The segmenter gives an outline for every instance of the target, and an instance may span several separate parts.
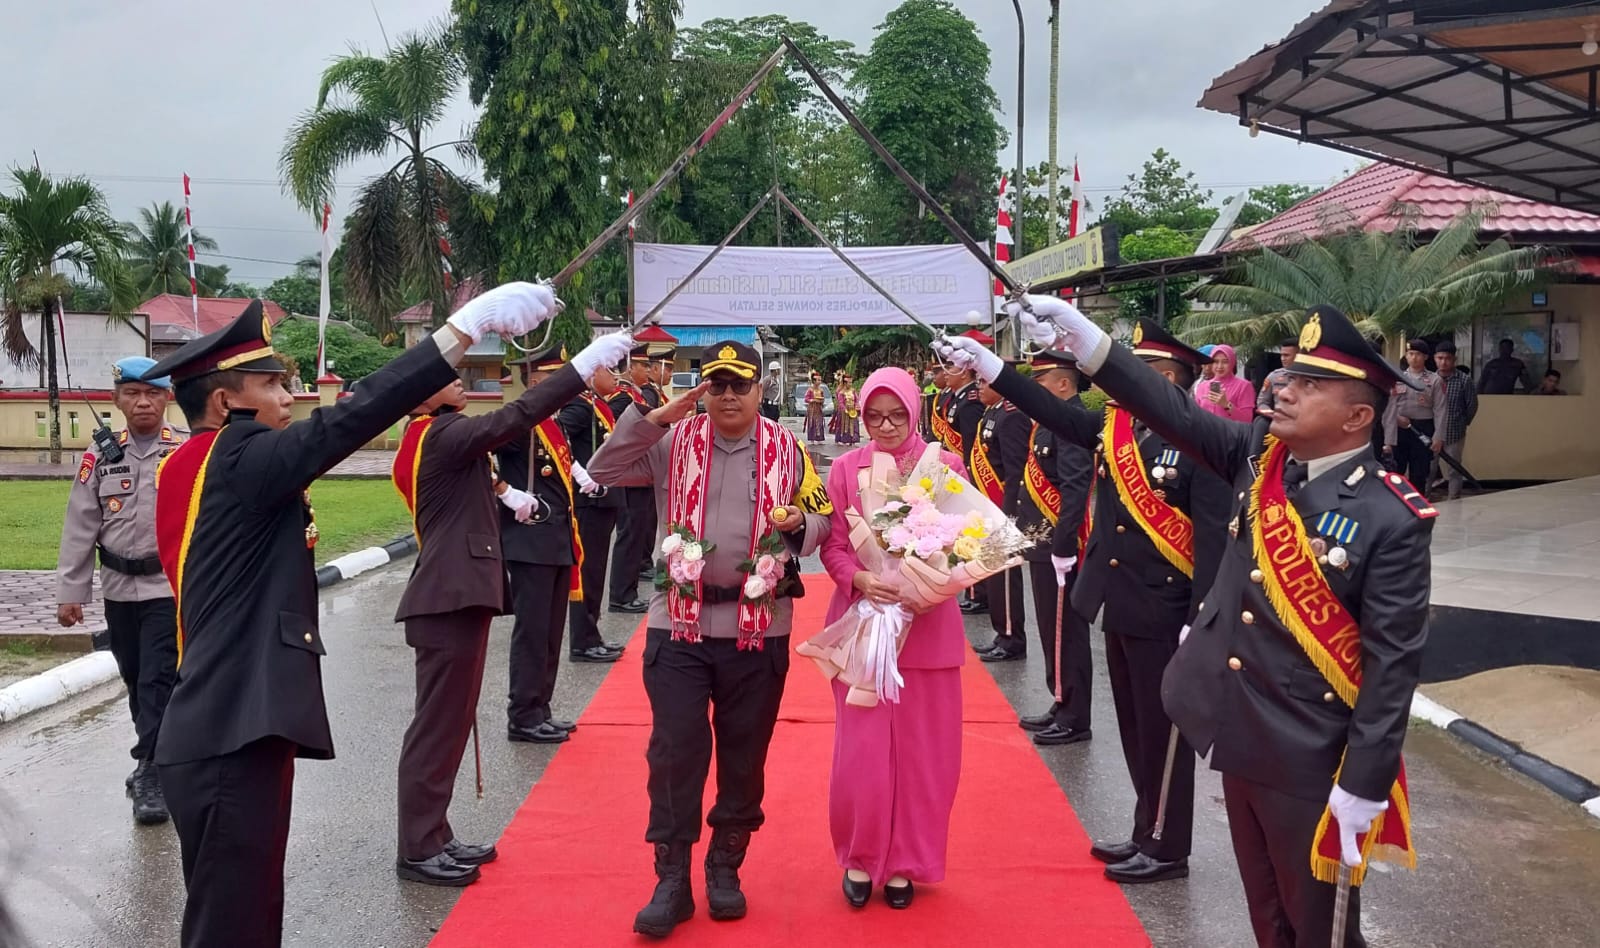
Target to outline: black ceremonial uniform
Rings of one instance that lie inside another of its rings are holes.
[[[363,380],[356,393],[278,431],[256,420],[252,412],[234,412],[221,430],[198,431],[165,461],[157,482],[157,547],[176,592],[179,626],[178,678],[165,711],[155,757],[179,839],[188,896],[181,933],[184,946],[280,944],[283,912],[283,864],[289,828],[295,757],[327,759],[335,756],[322,691],[316,574],[311,546],[316,535],[307,490],[314,480],[457,377],[434,340],[429,338]],[[257,300],[230,326],[189,343],[150,370],[155,375],[172,374],[181,400],[185,383],[217,370],[283,373],[271,349],[269,327]]]
[[[581,569],[582,600],[569,605],[570,651],[572,659],[593,662],[608,662],[614,660],[600,634],[598,622],[606,591],[605,579],[612,539],[619,515],[626,505],[625,489],[612,490],[602,486],[596,494],[576,493],[575,505],[584,560]],[[586,467],[594,453],[609,435],[616,418],[609,403],[600,400],[591,392],[584,392],[561,410],[559,422],[577,463]],[[628,397],[620,392],[618,396],[626,408]]]
[[[1359,626],[1362,681],[1354,708],[1339,699],[1264,593],[1246,506],[1262,455],[1265,420],[1248,427],[1207,414],[1114,347],[1095,381],[1233,484],[1235,517],[1215,583],[1165,678],[1165,705],[1188,739],[1222,772],[1230,826],[1258,942],[1265,947],[1328,943],[1336,888],[1313,878],[1308,856],[1334,780],[1357,798],[1385,800],[1395,782],[1427,632],[1433,508],[1401,477],[1386,473],[1366,447],[1330,460],[1331,466],[1296,489],[1286,476],[1288,498],[1304,523],[1329,588]],[[1363,378],[1386,392],[1396,377],[1338,310],[1318,306],[1302,340],[1302,357],[1290,372],[1327,378]],[[1359,946],[1359,889],[1351,890],[1346,946]]]
[[[640,487],[622,488],[625,507],[619,512],[615,546],[612,552],[609,601],[614,611],[641,613],[645,612],[644,603],[638,596],[639,575],[651,564],[654,548],[656,523],[654,494],[652,489]],[[619,389],[645,413],[663,405],[660,389],[651,382],[641,386],[628,379],[619,379]],[[632,359],[636,361],[645,359],[642,346],[635,349]],[[620,420],[622,411],[615,414]]]
[[[1106,661],[1124,756],[1136,795],[1131,844],[1097,848],[1097,854],[1108,859],[1113,879],[1126,869],[1150,867],[1157,879],[1184,874],[1192,836],[1194,754],[1180,742],[1174,763],[1162,838],[1153,836],[1172,726],[1160,702],[1161,676],[1177,647],[1179,634],[1191,614],[1191,578],[1166,558],[1123,502],[1105,466],[1101,415],[1051,398],[1040,386],[1022,384],[1015,372],[1003,372],[994,386],[1063,439],[1097,452],[1094,515],[1087,546],[1076,570],[1070,603],[1082,619],[1090,622],[1099,614],[1106,647]],[[1136,422],[1133,431],[1145,476],[1170,506],[1194,520],[1190,491],[1197,464],[1163,438]],[[1141,356],[1200,364],[1204,358],[1149,321],[1141,320],[1135,343]],[[1169,870],[1154,870],[1151,863],[1174,864]]]
[[[977,439],[979,423],[984,413],[984,407],[978,397],[977,382],[973,380],[952,393],[946,405],[946,418],[960,443],[951,447],[952,452],[960,455],[970,473],[972,452]],[[971,611],[980,612],[987,607],[987,584],[979,584],[968,589],[967,602]]]
[[[573,492],[569,490],[562,460],[552,454],[534,430],[495,450],[498,476],[512,487],[533,495],[540,503],[531,523],[517,522],[514,511],[499,504],[501,546],[510,581],[514,620],[509,659],[508,737],[516,742],[557,743],[566,740],[573,727],[569,722],[554,720],[550,706],[560,661],[560,652],[576,561],[573,544],[576,519]],[[529,358],[534,372],[558,368],[564,361],[548,355]]]
[[[1004,512],[1014,514],[1015,498],[1028,450],[1028,435],[1032,423],[1007,401],[985,409],[976,432],[976,449],[983,449],[1004,489],[1001,506]],[[1021,566],[992,576],[985,581],[987,600],[990,603],[990,620],[997,637],[985,650],[980,650],[980,656],[992,661],[1020,658],[1026,655],[1025,608],[1024,608],[1024,569]],[[991,658],[982,655],[982,651],[999,652]]]

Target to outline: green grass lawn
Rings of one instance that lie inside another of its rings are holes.
[[[386,479],[344,479],[318,481],[312,488],[311,495],[320,534],[315,560],[320,564],[354,550],[390,541],[410,532],[410,518],[393,485]],[[54,569],[56,564],[60,533],[72,480],[8,481],[0,485],[0,538],[0,569]]]

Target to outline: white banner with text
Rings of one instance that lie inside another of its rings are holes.
[[[667,305],[660,318],[666,326],[906,324],[911,321],[826,248],[728,247]],[[966,325],[969,311],[977,310],[987,325],[992,304],[991,274],[964,247],[957,245],[842,248],[852,262],[925,322],[935,325]],[[634,312],[641,315],[651,310],[689,275],[714,247],[639,243],[634,246]]]

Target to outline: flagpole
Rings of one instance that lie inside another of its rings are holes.
[[[1055,245],[1058,231],[1058,196],[1059,178],[1057,164],[1057,112],[1059,76],[1060,0],[1051,0],[1051,33],[1049,110],[1048,177],[1048,210],[1047,214],[1048,244]]]
[[[1013,216],[1013,238],[1012,251],[1019,259],[1024,253],[1021,237],[1023,222],[1022,196],[1025,185],[1024,149],[1023,140],[1024,127],[1025,53],[1025,35],[1023,11],[1019,0],[1013,0],[1018,26],[1017,66],[1018,70],[1017,84],[1016,163],[1014,182],[1017,189],[1017,198]]]
[[[325,338],[327,325],[331,311],[331,289],[329,279],[331,248],[329,240],[329,227],[331,216],[331,203],[324,203],[321,232],[320,277],[317,363],[317,380],[323,379],[327,375]]]
[[[183,173],[184,204],[189,277],[191,285],[192,313],[193,328],[197,336],[199,335],[198,308],[198,286],[196,276],[196,259],[193,236],[192,216],[190,204],[191,182],[189,175]]]

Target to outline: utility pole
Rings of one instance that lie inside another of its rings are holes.
[[[1051,0],[1051,33],[1048,148],[1047,195],[1047,220],[1048,244],[1053,246],[1057,242],[1059,213],[1058,208],[1057,121],[1059,74],[1060,0]]]

